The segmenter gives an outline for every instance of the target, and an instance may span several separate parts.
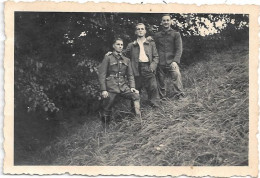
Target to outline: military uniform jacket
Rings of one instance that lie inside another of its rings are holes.
[[[138,69],[140,49],[139,45],[136,40],[133,42],[129,43],[126,49],[124,52],[128,58],[129,57],[131,60],[132,67],[134,75],[135,76],[140,76],[139,71]],[[154,71],[156,70],[158,62],[159,62],[159,58],[155,43],[156,42],[150,41],[150,42],[146,40],[144,43],[144,49],[145,53],[149,60],[150,64],[150,68]]]
[[[122,55],[121,56],[119,55],[115,52],[114,52],[109,55],[105,55],[105,56],[98,70],[98,75],[100,86],[101,91],[106,91],[114,93],[118,93],[127,92],[131,88],[135,88],[135,83],[132,68],[130,63],[130,59],[129,59]],[[128,78],[128,83],[127,81]]]
[[[172,29],[171,29],[167,31],[161,31],[155,34],[154,38],[159,55],[159,65],[165,65],[170,64],[173,62],[175,62],[180,63],[180,59],[182,54],[182,41],[180,33]]]

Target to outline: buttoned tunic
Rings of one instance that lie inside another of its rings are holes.
[[[182,41],[180,33],[172,29],[167,30],[169,31],[161,31],[155,34],[154,38],[159,55],[159,65],[168,65],[174,62],[180,63],[180,59],[182,54]]]
[[[101,91],[107,91],[113,93],[122,93],[129,92],[131,88],[135,88],[135,83],[132,68],[130,63],[130,59],[129,59],[122,55],[118,55],[115,51],[109,55],[105,55],[105,56],[100,66],[98,71],[99,75],[98,75],[100,86]],[[128,83],[127,81],[128,78]]]

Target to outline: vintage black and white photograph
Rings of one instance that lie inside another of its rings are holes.
[[[173,10],[162,12],[78,12],[36,11],[14,11],[14,142],[13,162],[15,166],[174,166],[243,166],[249,166],[249,34],[250,28],[249,23],[250,13],[180,13]]]

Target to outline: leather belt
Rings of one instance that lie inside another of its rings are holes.
[[[115,74],[111,74],[108,76],[117,77],[125,77],[122,75],[117,74],[113,75]]]

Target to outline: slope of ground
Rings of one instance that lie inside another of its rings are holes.
[[[130,165],[141,166],[139,165],[174,166],[209,166],[230,165],[235,166],[248,164],[248,136],[249,128],[248,109],[249,105],[248,98],[248,88],[249,84],[248,73],[248,44],[244,45],[235,45],[231,49],[219,53],[215,52],[208,52],[207,59],[192,65],[182,70],[183,80],[187,97],[179,101],[171,99],[162,103],[162,109],[153,109],[143,104],[141,119],[133,118],[127,109],[129,105],[118,104],[109,131],[102,130],[98,116],[92,116],[92,120],[73,128],[69,127],[66,135],[60,137],[47,147],[43,148],[40,154],[41,161],[35,164],[70,165],[98,165],[103,166],[108,165],[113,166],[118,165],[123,166]],[[168,88],[170,96],[170,83],[168,82]]]

